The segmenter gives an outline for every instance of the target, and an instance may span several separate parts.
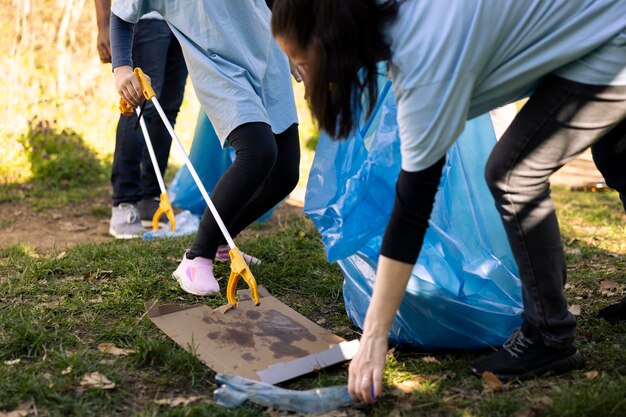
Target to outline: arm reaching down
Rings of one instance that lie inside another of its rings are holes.
[[[444,162],[444,157],[424,171],[414,172],[401,171],[396,188],[396,197],[390,220],[384,236],[371,302],[366,315],[360,346],[355,358],[350,363],[348,388],[352,397],[359,401],[371,403],[382,393],[382,376],[385,365],[388,333],[405,292],[414,265],[420,252],[439,182]]]

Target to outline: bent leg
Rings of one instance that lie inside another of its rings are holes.
[[[626,119],[617,126],[604,138],[592,146],[592,153],[594,161],[598,169],[602,174],[608,186],[618,191],[621,201],[626,211]]]
[[[233,163],[218,181],[211,196],[213,202],[225,225],[229,226],[240,213],[248,200],[257,192],[274,167],[277,157],[277,144],[270,127],[264,123],[249,123],[238,127],[228,137],[229,143],[235,148],[236,158]],[[211,212],[207,209],[204,214],[191,250],[187,256],[190,260],[197,256],[209,259],[213,259],[219,244],[222,240],[223,236]]]
[[[277,158],[272,170],[257,192],[247,202],[238,215],[229,226],[233,238],[249,225],[271,209],[290,194],[297,185],[299,178],[300,148],[299,142],[298,125],[294,124],[283,132],[275,135],[277,148]]]
[[[545,345],[556,348],[573,345],[575,319],[568,311],[563,289],[566,279],[565,260],[558,223],[550,195],[549,180],[550,175],[590,146],[605,137],[626,117],[626,87],[611,87],[586,85],[551,76],[546,78],[521,111],[493,150],[486,167],[486,177],[500,213],[518,266],[522,283],[525,320],[536,327]]]

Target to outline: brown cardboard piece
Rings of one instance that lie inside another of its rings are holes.
[[[260,306],[255,306],[250,298],[248,290],[240,290],[238,308],[228,309],[228,305],[213,309],[205,305],[180,306],[174,305],[159,305],[154,301],[146,303],[147,313],[153,323],[178,344],[193,353],[205,364],[215,371],[244,377],[272,384],[279,383],[316,370],[351,359],[358,347],[358,341],[348,342],[309,320],[269,294],[265,288],[259,286]]]

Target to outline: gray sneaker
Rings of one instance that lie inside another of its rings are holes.
[[[112,216],[111,216],[109,233],[117,239],[128,239],[142,237],[145,230],[141,223],[136,205],[129,203],[122,203],[117,206],[112,207]]]
[[[152,229],[152,220],[155,213],[159,207],[160,201],[160,197],[155,197],[151,199],[143,199],[139,201],[137,205],[142,226],[146,228]],[[162,215],[159,220],[159,227],[167,227],[169,222],[166,216]]]

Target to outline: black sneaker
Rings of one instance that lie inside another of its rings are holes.
[[[501,380],[505,382],[515,379],[524,380],[547,374],[561,374],[571,370],[581,368],[584,364],[584,359],[581,353],[573,346],[558,348],[549,347],[544,344],[537,331],[524,323],[523,327],[516,330],[504,344],[503,349],[485,357],[471,365],[473,370],[479,377],[485,372],[491,372]]]
[[[598,317],[602,318],[612,323],[616,323],[622,321],[626,321],[626,297],[621,302],[614,304],[604,308],[598,313]]]
[[[151,199],[143,199],[138,202],[137,206],[142,226],[151,229],[152,227],[152,220],[154,215],[159,207],[160,200],[159,197],[155,197]],[[159,220],[159,227],[166,227],[169,223],[169,221],[165,215],[162,215]]]

